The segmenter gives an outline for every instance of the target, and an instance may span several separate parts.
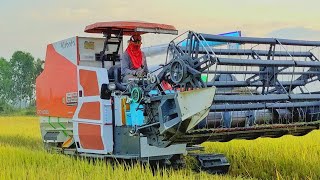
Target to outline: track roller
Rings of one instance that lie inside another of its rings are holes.
[[[198,165],[197,163],[198,170],[205,171],[211,174],[225,174],[228,172],[230,165],[226,157],[222,154],[190,154],[190,155],[195,157],[197,161]]]

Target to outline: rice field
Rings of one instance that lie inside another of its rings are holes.
[[[231,168],[229,173],[223,176],[211,175],[204,172],[198,173],[194,172],[189,168],[177,171],[170,169],[158,171],[154,175],[150,168],[138,164],[130,165],[120,164],[112,165],[107,162],[101,161],[97,161],[93,162],[85,159],[76,158],[58,154],[49,154],[43,149],[40,134],[38,117],[19,116],[21,117],[0,117],[0,179],[149,179],[238,179],[320,179],[320,131],[314,131],[305,136],[301,137],[286,136],[277,139],[261,138],[254,140],[235,140],[225,143],[203,143],[206,152],[224,153],[231,162]]]

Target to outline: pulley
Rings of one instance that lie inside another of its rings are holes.
[[[131,94],[131,98],[134,103],[136,103],[140,102],[141,98],[142,100],[143,93],[142,89],[139,87],[134,87],[133,89],[132,87]]]
[[[185,63],[181,60],[174,60],[171,64],[170,70],[170,74],[171,80],[175,83],[180,83],[184,80],[187,75],[187,69]]]
[[[157,76],[154,74],[148,73],[147,76],[147,80],[151,83],[155,83],[159,80],[157,80]]]

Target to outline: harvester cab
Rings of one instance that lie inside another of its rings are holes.
[[[101,22],[90,25],[85,28],[85,33],[94,33],[103,34],[105,39],[102,47],[100,47],[101,51],[95,54],[95,60],[101,62],[101,68],[108,68],[108,76],[110,81],[113,82],[110,86],[112,88],[113,84],[119,90],[125,91],[126,87],[122,82],[121,69],[120,64],[120,57],[123,52],[123,36],[142,35],[148,33],[178,35],[178,31],[176,30],[174,26],[163,24],[152,23],[142,22]],[[94,42],[88,42],[88,46],[94,46]],[[107,90],[108,88],[107,86],[102,89]],[[104,62],[109,62],[107,64]]]
[[[59,151],[66,154],[93,157],[126,159],[142,161],[155,161],[173,165],[183,165],[183,156],[203,142],[210,141],[226,142],[235,139],[254,139],[260,137],[278,137],[288,134],[300,136],[319,128],[320,100],[318,87],[320,78],[320,63],[318,58],[320,42],[271,38],[259,38],[206,34],[189,31],[177,37],[168,44],[166,64],[160,68],[156,74],[151,72],[145,77],[122,83],[120,73],[120,56],[123,52],[123,36],[137,34],[153,33],[177,35],[177,30],[170,25],[142,22],[102,22],[87,26],[84,32],[104,34],[104,38],[75,37],[48,45],[44,72],[37,78],[36,85],[37,107],[43,140],[47,149]],[[222,154],[193,154],[202,169],[212,172],[227,172],[229,164]]]

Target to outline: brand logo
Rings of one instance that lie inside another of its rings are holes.
[[[76,45],[74,39],[69,40],[63,41],[59,44],[62,46],[60,47],[64,49],[72,47]]]

